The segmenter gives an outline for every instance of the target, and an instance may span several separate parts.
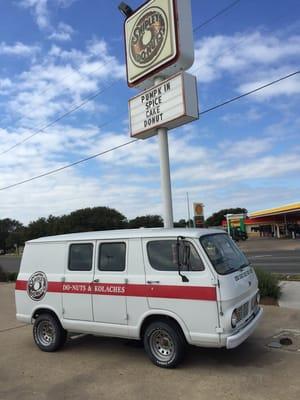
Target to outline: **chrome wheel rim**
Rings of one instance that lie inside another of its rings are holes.
[[[52,344],[54,342],[55,338],[55,331],[52,324],[47,321],[43,321],[41,322],[40,322],[37,328],[37,338],[40,343],[44,346],[48,346]]]
[[[159,329],[154,331],[151,335],[150,340],[150,348],[152,352],[159,361],[164,362],[168,362],[174,357],[175,349],[174,343],[172,337],[168,334],[167,330]]]

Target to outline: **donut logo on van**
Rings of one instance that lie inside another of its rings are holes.
[[[45,295],[47,291],[48,285],[48,283],[46,275],[44,272],[38,271],[31,275],[28,281],[27,286],[27,292],[30,298],[35,301],[40,301]]]
[[[160,54],[165,44],[167,36],[168,26],[167,18],[165,13],[160,7],[151,7],[143,14],[134,27],[130,39],[130,56],[133,63],[138,67],[145,67],[152,63]]]

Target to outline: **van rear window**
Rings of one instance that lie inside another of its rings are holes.
[[[99,249],[99,254],[98,269],[102,271],[124,271],[126,263],[126,247],[125,243],[119,242],[120,243],[115,242],[111,243],[104,243],[100,244]]]
[[[69,250],[69,261],[68,266],[69,270],[74,271],[89,271],[92,269],[93,253],[93,244],[91,243],[83,243],[79,244],[71,244]]]

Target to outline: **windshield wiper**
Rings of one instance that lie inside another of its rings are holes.
[[[237,270],[242,270],[242,269],[247,267],[251,264],[249,263],[245,263],[241,265]]]

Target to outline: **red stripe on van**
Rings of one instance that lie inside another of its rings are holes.
[[[191,300],[203,300],[212,301],[216,300],[216,288],[214,287],[187,286],[171,285],[151,285],[137,284],[97,283],[75,282],[52,282],[48,282],[48,287],[47,291],[53,293],[82,294],[107,295],[118,296],[143,297],[162,298],[184,299]],[[22,281],[18,280],[16,283],[16,290],[27,290],[27,281]]]
[[[216,300],[216,287],[185,286],[171,285],[134,285],[128,284],[127,287],[126,294],[129,296],[143,297],[162,298],[186,299],[195,300],[209,300],[211,301]]]
[[[19,280],[16,281],[15,289],[18,290],[27,290],[27,281]]]

